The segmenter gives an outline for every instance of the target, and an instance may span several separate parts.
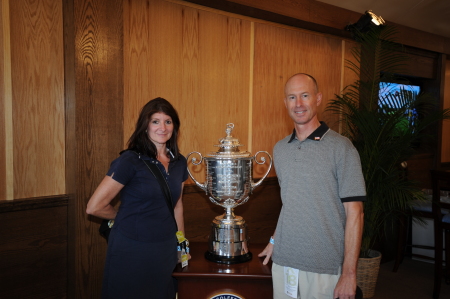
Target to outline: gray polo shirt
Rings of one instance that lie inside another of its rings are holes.
[[[365,185],[362,173],[359,155],[349,139],[328,128],[325,123],[321,121],[321,126],[303,141],[299,141],[296,137],[295,132],[277,143],[274,148],[274,164],[281,189],[282,208],[278,221],[276,232],[273,256],[273,261],[279,265],[292,267],[304,271],[327,274],[337,274],[343,262],[344,252],[344,233],[346,218],[343,202],[354,201],[365,201]]]

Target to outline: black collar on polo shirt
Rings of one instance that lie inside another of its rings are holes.
[[[316,141],[320,141],[327,132],[328,132],[329,128],[323,121],[320,121],[320,126],[312,133],[306,138],[309,139]],[[293,132],[290,139],[289,139],[288,143],[290,143],[296,138],[296,134],[295,127],[293,131]]]

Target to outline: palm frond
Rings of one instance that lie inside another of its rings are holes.
[[[380,235],[388,229],[387,223],[412,210],[414,202],[424,200],[423,192],[417,187],[417,183],[407,177],[401,163],[411,158],[415,153],[417,142],[427,137],[427,129],[439,121],[450,118],[450,109],[441,110],[433,103],[437,102],[428,95],[405,89],[389,92],[389,84],[379,84],[383,82],[397,82],[401,79],[407,81],[395,74],[405,73],[408,57],[395,39],[396,31],[395,27],[375,27],[364,33],[355,33],[360,45],[352,49],[353,61],[347,60],[346,67],[358,75],[359,79],[344,89],[341,95],[335,95],[335,99],[330,100],[326,110],[339,115],[343,130],[342,134],[350,139],[359,153],[364,177],[366,184],[367,200],[364,204],[364,225],[361,255],[365,255]],[[382,86],[385,96],[380,97],[380,85]]]

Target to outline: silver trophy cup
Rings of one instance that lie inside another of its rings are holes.
[[[200,165],[204,159],[206,166],[206,181],[202,184],[197,181],[188,168],[188,173],[197,186],[204,190],[212,202],[225,208],[225,214],[215,217],[212,223],[209,239],[209,248],[205,255],[208,260],[219,263],[230,264],[240,263],[250,260],[252,256],[248,249],[248,240],[245,220],[240,216],[236,216],[233,212],[234,208],[246,202],[253,190],[261,184],[271,170],[272,162],[272,158],[268,152],[264,151],[259,151],[253,156],[248,152],[239,151],[239,141],[231,136],[231,132],[235,124],[229,123],[226,130],[227,136],[219,140],[219,151],[210,153],[204,157],[198,152],[192,152],[187,155],[187,160],[193,154],[199,155],[200,161],[193,157],[191,161],[193,165]],[[265,153],[270,159],[268,170],[258,182],[254,183],[252,178],[253,168],[253,160],[258,164],[264,164],[266,161],[263,156],[258,162],[257,157],[260,153]]]

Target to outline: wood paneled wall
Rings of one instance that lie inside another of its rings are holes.
[[[0,295],[1,299],[18,298],[24,299],[45,298],[66,298],[67,290],[67,261],[68,257],[67,238],[67,196],[50,196],[31,200],[27,199],[10,201],[0,201]]]
[[[0,194],[0,199],[23,198],[65,193],[64,134],[64,79],[62,25],[62,5],[60,1],[47,0],[43,1],[17,0],[13,1],[2,1],[2,71],[4,75],[2,82],[2,115],[1,121],[2,129],[1,139],[2,143],[0,172],[6,175],[0,177],[2,189],[7,191]]]
[[[2,76],[0,80],[0,106],[1,110],[0,115],[0,199],[8,199],[10,200],[14,198],[13,181],[13,160],[12,121],[12,104],[11,69],[10,29],[10,16],[9,1],[5,0],[1,3],[0,42],[1,46],[0,53],[1,56],[0,69]]]
[[[125,66],[124,77],[125,94],[124,103],[124,145],[134,129],[138,114],[142,106],[150,100],[158,96],[168,99],[178,111],[181,122],[180,148],[184,156],[192,151],[198,151],[204,154],[208,152],[218,150],[212,146],[218,143],[218,139],[226,136],[226,124],[232,122],[236,126],[233,135],[249,148],[249,118],[250,66],[252,53],[250,53],[251,39],[251,22],[244,20],[158,0],[147,3],[143,1],[127,1],[124,11],[124,47]],[[200,181],[204,181],[203,168],[197,167],[192,169]]]
[[[336,129],[336,116],[323,113],[328,101],[343,88],[342,84],[349,81],[343,66],[345,43],[343,39],[286,27],[280,27],[270,23],[242,17],[176,1],[155,0],[150,2],[140,1],[127,1],[124,10],[124,84],[125,88],[124,105],[124,146],[132,132],[140,109],[149,100],[158,96],[168,99],[178,110],[182,124],[180,146],[184,155],[196,150],[204,155],[217,149],[213,145],[217,144],[219,138],[225,137],[225,125],[231,122],[236,125],[232,135],[245,145],[241,150],[271,152],[276,142],[292,132],[293,125],[286,112],[283,101],[285,81],[292,75],[299,72],[309,73],[315,76],[324,95],[319,116]],[[204,166],[190,166],[198,181],[204,181]],[[266,165],[255,165],[254,177],[262,177],[267,169]]]
[[[6,186],[8,185],[6,182],[6,146],[6,116],[12,114],[6,109],[7,101],[6,103],[5,82],[5,77],[11,77],[5,71],[5,60],[10,61],[10,59],[5,59],[5,51],[4,47],[5,43],[4,31],[4,27],[5,17],[8,21],[5,23],[9,24],[9,12],[9,8],[6,9],[8,14],[5,14],[4,3],[8,4],[7,6],[8,8],[10,3],[2,0],[0,7],[0,15],[1,19],[0,24],[0,74],[2,74],[0,81],[0,149],[0,179],[0,189],[0,199],[4,199],[8,198],[7,193]],[[7,29],[6,32],[10,32]],[[9,197],[12,199],[12,196]]]
[[[100,182],[104,177],[111,162],[122,148],[123,132],[123,13],[122,0],[64,0],[65,71],[66,107],[66,144],[68,156],[66,160],[67,189],[69,194],[68,231],[69,256],[68,267],[68,298],[100,298],[106,247],[106,241],[99,235],[98,230],[100,219],[87,216],[85,212],[87,202]]]
[[[255,149],[267,150],[271,152],[273,147],[277,141],[292,133],[293,127],[293,122],[287,114],[284,102],[284,86],[287,79],[296,73],[308,73],[315,77],[323,94],[323,100],[319,109],[319,119],[325,121],[331,126],[336,126],[336,116],[324,113],[328,101],[341,89],[342,44],[340,39],[319,35],[292,29],[281,28],[268,24],[255,24],[255,54],[253,95],[253,144]],[[259,172],[261,167],[256,167],[255,176],[260,177],[263,172]]]

